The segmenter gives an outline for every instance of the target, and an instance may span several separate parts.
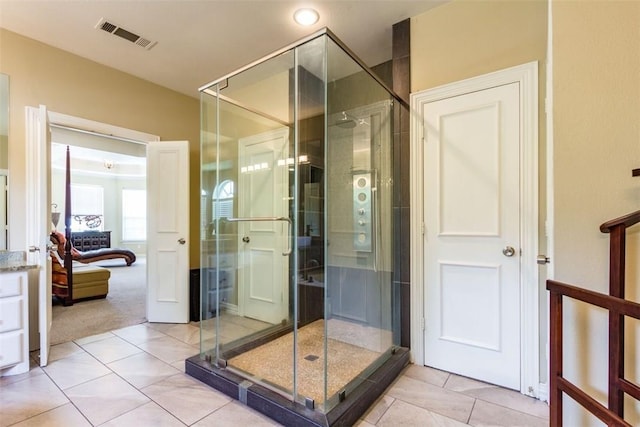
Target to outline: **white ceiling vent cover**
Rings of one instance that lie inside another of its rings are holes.
[[[149,50],[156,45],[157,41],[152,41],[138,35],[119,26],[118,25],[106,20],[105,18],[101,18],[94,28],[102,30],[113,35],[120,37],[128,41],[146,49]]]

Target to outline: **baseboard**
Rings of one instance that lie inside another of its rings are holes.
[[[538,399],[544,402],[549,402],[549,390],[548,383],[539,383],[538,390]]]
[[[238,315],[238,307],[237,305],[222,301],[220,301],[220,307],[224,309],[226,313],[237,315]]]

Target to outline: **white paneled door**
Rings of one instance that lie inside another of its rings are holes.
[[[519,390],[521,374],[520,299],[520,134],[519,87],[517,82],[426,103],[422,112],[424,120],[424,194],[425,248],[424,260],[425,282],[425,365]]]
[[[149,322],[178,323],[187,323],[189,319],[189,157],[188,141],[158,141],[149,143],[147,147],[147,248],[147,318]]]
[[[238,236],[239,260],[238,278],[240,285],[239,311],[242,315],[273,324],[279,323],[288,318],[288,285],[287,275],[291,247],[289,215],[288,184],[289,167],[293,168],[292,161],[288,160],[289,146],[288,142],[289,128],[278,130],[240,139],[239,144]]]

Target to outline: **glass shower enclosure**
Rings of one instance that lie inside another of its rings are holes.
[[[349,420],[344,410],[373,400],[394,377],[408,361],[408,351],[399,347],[399,291],[393,287],[393,116],[397,101],[391,91],[326,28],[294,44],[215,81],[201,89],[201,287],[200,354],[187,361],[187,372],[283,423],[303,424],[306,419],[313,425]],[[389,377],[387,382],[375,378]]]

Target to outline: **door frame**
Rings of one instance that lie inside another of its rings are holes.
[[[528,63],[411,94],[410,137],[410,207],[411,240],[410,245],[411,262],[410,285],[411,352],[414,363],[424,365],[425,294],[424,283],[424,226],[423,191],[424,137],[422,112],[425,104],[444,99],[511,83],[518,83],[520,92],[520,231],[521,245],[520,270],[521,358],[520,393],[535,397],[540,397],[539,358],[539,321],[538,268],[536,261],[538,250],[538,110],[538,61]]]
[[[158,136],[116,126],[104,123],[46,110],[48,118],[48,126],[55,125],[91,132],[119,138],[145,144],[149,141],[159,141],[160,137]],[[41,322],[46,322],[48,317],[47,312],[43,307],[38,307],[38,317]],[[51,176],[49,172],[45,178],[47,187],[51,186]],[[40,304],[46,300],[49,305],[49,311],[50,313],[52,303],[51,298],[42,298]],[[32,233],[30,230],[30,222],[26,222],[27,234]],[[47,211],[47,216],[51,217],[50,205]],[[40,323],[40,328],[44,327],[44,323]],[[27,133],[27,141],[31,140]],[[44,287],[50,289],[49,284]],[[38,286],[42,289],[40,282]],[[44,280],[48,283],[49,279]],[[44,144],[50,144],[49,141]],[[30,107],[36,109],[38,107]]]
[[[25,191],[26,197],[26,240],[29,245],[29,258],[33,264],[40,266],[29,274],[29,292],[35,292],[29,299],[29,348],[39,344],[39,366],[46,366],[49,360],[50,340],[50,333],[52,317],[51,296],[51,262],[48,251],[50,244],[48,236],[48,227],[50,215],[50,190],[49,186],[50,168],[50,136],[48,114],[45,106],[41,105],[37,107],[25,107],[25,127],[26,179]],[[39,305],[40,309],[37,314],[37,321],[31,308]],[[35,335],[35,330],[32,325],[38,325],[39,337]]]

